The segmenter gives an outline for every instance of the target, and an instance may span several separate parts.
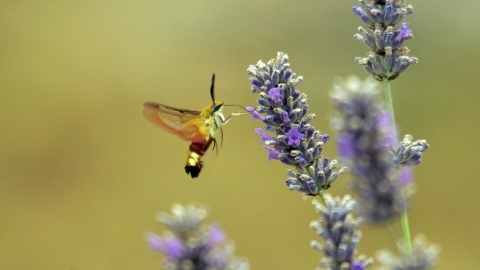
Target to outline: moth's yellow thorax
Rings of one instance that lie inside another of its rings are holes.
[[[220,112],[223,108],[223,102],[218,101],[211,105],[209,105],[202,110],[200,114],[200,117],[205,118],[211,117],[216,112]]]

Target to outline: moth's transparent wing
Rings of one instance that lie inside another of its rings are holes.
[[[146,118],[153,123],[172,133],[177,135],[183,139],[189,141],[205,141],[206,137],[206,130],[205,121],[200,116],[201,111],[181,109],[153,102],[146,102],[144,105],[144,109],[143,113]]]

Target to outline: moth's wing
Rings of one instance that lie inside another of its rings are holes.
[[[143,114],[150,121],[166,130],[179,136],[183,139],[189,141],[204,141],[206,138],[206,130],[205,121],[200,116],[201,111],[181,109],[153,102],[145,102]]]

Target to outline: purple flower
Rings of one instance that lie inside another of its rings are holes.
[[[323,134],[325,135],[322,135],[321,141],[324,143],[326,143],[329,139],[330,138],[328,134]]]
[[[281,101],[283,98],[282,93],[281,95],[280,90],[277,86],[277,88],[273,88],[269,90],[268,95],[271,99],[275,102]]]
[[[261,120],[262,121],[266,119],[256,111],[254,111],[251,114],[251,116],[250,120],[251,122],[253,118],[254,119]]]
[[[252,121],[255,117],[255,119],[263,121],[264,119],[256,110],[255,108],[247,106],[246,109],[246,111],[251,113],[250,121]]]
[[[352,263],[351,266],[351,270],[364,270],[365,268],[363,264],[363,263],[356,261]]]
[[[174,237],[169,239],[165,239],[165,241],[163,249],[168,257],[168,258],[173,260],[177,260],[181,258],[185,255],[185,249],[183,245],[182,241]]]
[[[268,157],[269,162],[272,159],[277,159],[278,161],[279,157],[279,153],[275,151],[275,150],[268,147],[269,146],[264,146],[263,148],[269,152]]]
[[[273,137],[264,131],[260,128],[256,128],[255,131],[255,132],[260,134],[261,138],[260,139],[260,143],[264,142],[265,141],[274,140],[274,137]]]
[[[218,224],[213,224],[210,228],[208,239],[209,239],[208,242],[213,245],[222,243],[225,239],[226,237],[225,232],[221,230]]]
[[[399,30],[399,34],[398,32],[396,39],[398,42],[402,40],[411,36],[412,34],[410,30],[408,28],[408,22],[404,22],[406,23],[403,23]]]
[[[147,233],[146,238],[146,239],[148,242],[151,249],[155,251],[162,251],[164,250],[165,242],[161,237],[153,233]]]
[[[353,5],[352,10],[355,14],[361,18],[362,22],[363,22],[368,25],[372,25],[373,23],[373,22],[362,9],[355,6],[354,7]]]
[[[291,126],[291,121],[289,117],[288,112],[284,111],[283,110],[282,115],[283,121],[285,126]]]
[[[291,145],[295,146],[299,146],[300,144],[301,139],[304,138],[305,135],[299,132],[298,130],[298,126],[293,126],[286,134],[286,135],[288,139],[288,144]]]
[[[181,258],[185,255],[185,249],[181,241],[175,237],[171,237],[163,238],[153,233],[148,233],[145,239],[149,242],[151,250],[158,251],[163,251],[167,255],[169,259],[173,260],[177,260]]]

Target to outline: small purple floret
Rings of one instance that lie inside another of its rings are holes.
[[[329,135],[328,134],[324,134],[322,137],[321,141],[324,143],[326,143],[328,141],[329,137]]]
[[[284,122],[289,122],[290,121],[288,113],[285,111],[284,112],[283,110],[282,115]]]
[[[291,121],[289,117],[289,114],[285,111],[282,112],[283,121],[286,126],[290,126],[291,125]]]
[[[250,82],[254,85],[258,87],[259,87],[263,86],[262,81],[261,83],[258,79],[254,78],[249,78]]]
[[[260,134],[261,138],[260,139],[260,143],[265,142],[263,141],[274,140],[274,137],[273,137],[264,131],[260,128],[256,128],[255,131],[255,132]]]
[[[153,233],[148,233],[146,237],[146,239],[148,242],[151,249],[155,251],[161,251],[164,249],[165,243],[164,239],[157,235]]]
[[[219,225],[218,224],[214,224],[210,227],[209,236],[208,234],[209,241],[208,239],[209,244],[214,245],[222,243],[225,240],[226,236],[224,231],[220,229]]]
[[[351,268],[349,269],[354,270],[364,270],[364,267],[362,263],[360,262],[354,262],[351,264]]]
[[[293,126],[286,134],[286,135],[288,139],[288,145],[299,146],[300,144],[301,139],[304,138],[305,135],[299,132],[298,130],[298,126]]]
[[[176,238],[170,238],[172,239],[167,239],[164,246],[164,250],[167,256],[171,259],[177,260],[184,256],[185,252],[185,248],[180,240]]]
[[[363,16],[363,11],[359,8],[355,6],[354,7],[353,5],[352,10],[357,16]]]
[[[255,119],[263,121],[265,118],[261,115],[255,110],[253,110],[251,116],[250,121],[252,121],[252,119]]]
[[[277,159],[278,161],[279,157],[279,153],[275,151],[275,150],[268,147],[269,146],[264,146],[263,148],[268,151],[269,151],[268,160],[270,161],[272,159]]]
[[[273,88],[268,91],[268,96],[275,102],[281,101],[283,98],[282,94],[280,93],[280,89],[278,88]]]
[[[399,30],[400,30],[396,38],[397,41],[400,41],[405,38],[410,36],[411,35],[411,31],[408,28],[408,22],[404,22],[406,23],[403,23]]]

